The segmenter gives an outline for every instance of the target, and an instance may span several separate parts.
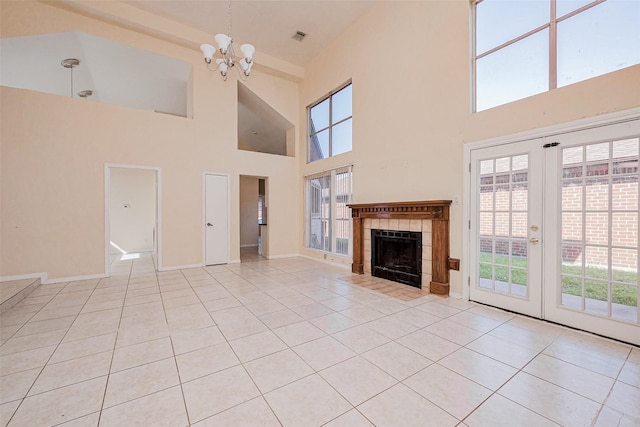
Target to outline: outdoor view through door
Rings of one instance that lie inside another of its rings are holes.
[[[480,227],[479,286],[500,292],[523,297],[527,297],[527,271],[528,173],[528,154],[524,154],[480,161]]]
[[[631,138],[566,148],[562,150],[562,251],[562,305],[568,308],[633,322],[638,322],[638,168],[639,138]]]

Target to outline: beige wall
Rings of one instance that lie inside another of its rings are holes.
[[[258,214],[257,210],[258,204],[258,178],[254,177],[240,176],[240,246],[257,246],[258,242]]]
[[[301,83],[299,115],[303,124],[307,106],[350,79],[353,83],[353,152],[308,165],[304,154],[299,157],[302,176],[353,162],[353,200],[357,203],[396,201],[450,199],[463,193],[463,144],[475,141],[640,106],[640,65],[474,114],[470,114],[470,6],[467,0],[433,1],[383,2],[353,25],[305,68],[305,80]],[[466,206],[463,200],[460,205],[452,205],[451,238],[451,257],[462,257],[462,211]],[[459,272],[451,272],[451,293],[462,294],[462,279]],[[299,129],[299,152],[306,153],[304,129]],[[300,253],[320,257],[317,252],[307,250],[301,237]]]
[[[230,217],[231,260],[239,260],[239,176],[243,174],[270,177],[270,213],[271,255],[296,254],[298,246],[298,213],[290,207],[299,205],[299,171],[295,158],[242,151],[237,150],[237,84],[233,77],[224,83],[219,75],[206,70],[197,47],[188,48],[39,2],[3,2],[1,36],[6,37],[62,31],[82,31],[193,63],[193,120],[66,97],[4,87],[0,88],[1,115],[0,154],[1,160],[0,277],[46,272],[50,279],[100,274],[105,272],[104,163],[159,167],[161,171],[161,208],[162,268],[203,264],[203,172],[229,173],[231,190]],[[297,124],[298,84],[269,74],[256,72],[246,84],[291,123]]]
[[[120,253],[121,250],[127,252],[150,251],[154,250],[154,237],[156,222],[156,174],[155,170],[126,168],[109,168],[109,201],[110,237],[111,253]]]

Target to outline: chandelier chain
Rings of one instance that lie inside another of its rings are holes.
[[[228,15],[228,36],[231,37],[232,32],[232,28],[231,9],[231,0],[229,0],[228,3],[228,11],[227,9]]]

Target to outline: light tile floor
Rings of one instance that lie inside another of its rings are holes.
[[[348,270],[301,258],[281,259],[156,273],[150,255],[113,263],[112,278],[43,286],[1,317],[0,378],[0,426],[280,426],[555,426],[640,426],[640,349],[631,346],[456,299],[440,297],[389,282],[349,274]]]

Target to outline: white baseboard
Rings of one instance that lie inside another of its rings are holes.
[[[77,276],[64,277],[58,278],[53,278],[49,279],[47,273],[34,273],[30,274],[11,276],[0,277],[0,282],[20,280],[27,279],[40,279],[42,284],[51,284],[68,282],[77,281],[99,279],[110,277],[104,273],[91,275]]]
[[[297,254],[286,254],[282,255],[277,255],[267,256],[266,258],[270,260],[280,259],[289,258],[298,257],[301,255]]]
[[[166,267],[164,266],[160,268],[158,268],[158,271],[172,271],[184,269],[199,268],[206,266],[202,264],[191,264],[193,265],[174,266]]]
[[[103,273],[101,274],[97,274],[81,276],[76,276],[59,278],[47,279],[42,282],[44,284],[52,284],[59,283],[76,281],[89,280],[100,279],[110,277]]]
[[[351,264],[345,264],[333,262],[329,260],[322,259],[313,257],[306,255],[297,255],[300,257],[311,260],[331,265],[331,266],[343,268],[349,271],[351,271]]]
[[[18,280],[31,279],[40,279],[41,283],[45,283],[46,277],[47,279],[47,274],[45,273],[34,273],[30,274],[18,275],[10,276],[6,276],[0,277],[0,282],[14,281]]]
[[[241,263],[241,260],[240,259],[236,259],[234,260],[230,260],[229,259],[228,264],[236,264]]]
[[[456,299],[462,300],[463,299],[463,295],[460,293],[454,293],[450,292],[449,295],[449,297]]]

